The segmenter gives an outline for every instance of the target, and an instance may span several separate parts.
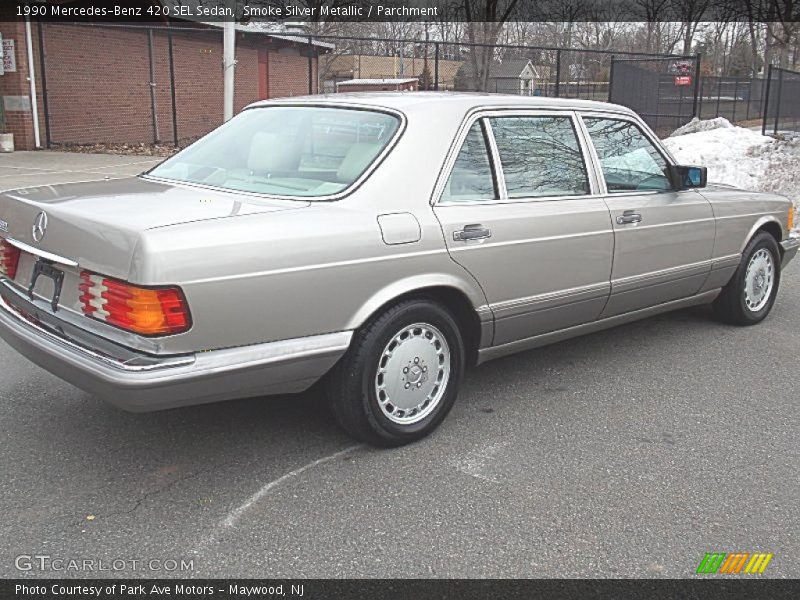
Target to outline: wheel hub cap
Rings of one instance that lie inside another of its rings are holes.
[[[375,381],[375,390],[382,413],[392,421],[401,424],[413,424],[425,418],[437,406],[445,392],[450,372],[450,350],[444,335],[433,325],[418,323],[403,328],[388,342],[379,360]]]
[[[746,307],[752,312],[757,312],[763,309],[769,301],[774,284],[774,265],[772,256],[768,250],[761,248],[750,258],[745,276],[745,286],[744,293]]]

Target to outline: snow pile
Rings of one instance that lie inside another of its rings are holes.
[[[787,196],[796,203],[800,203],[800,138],[788,139],[776,139],[762,135],[758,132],[732,125],[722,117],[706,121],[693,121],[675,132],[672,136],[664,140],[665,145],[680,164],[707,166],[709,183],[724,183],[748,190],[772,192]]]
[[[700,120],[695,117],[690,122],[676,130],[671,134],[673,137],[693,133],[721,128],[732,128],[736,127],[723,117],[719,117],[706,120]]]

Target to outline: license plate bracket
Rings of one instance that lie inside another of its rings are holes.
[[[54,267],[52,262],[42,258],[39,258],[34,265],[29,287],[28,288],[28,295],[31,300],[34,300],[34,289],[40,275],[43,275],[53,281],[54,285],[54,292],[51,301],[51,305],[53,312],[57,311],[63,284],[64,272]]]

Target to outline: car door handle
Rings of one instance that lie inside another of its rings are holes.
[[[617,216],[616,221],[618,225],[627,224],[638,223],[642,221],[642,217],[640,213],[635,213],[632,211],[624,211],[623,215]]]
[[[464,229],[453,232],[453,239],[456,241],[464,241],[491,238],[491,231],[487,228],[485,228],[481,225],[477,224],[475,225],[468,225],[464,227]]]

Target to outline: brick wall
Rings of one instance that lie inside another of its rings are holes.
[[[41,79],[38,51],[38,27],[42,27],[49,114],[49,135],[54,145],[68,144],[172,142],[174,137],[168,34],[162,30],[153,30],[152,39],[154,70],[155,124],[150,89],[149,38],[146,30],[49,23],[34,23],[34,62],[40,88]],[[223,122],[222,31],[176,31],[172,34],[178,140],[185,141],[203,135]],[[294,96],[308,93],[307,47],[299,45],[285,45],[260,34],[238,33],[237,38],[234,106],[235,112],[259,98],[258,50],[268,48],[270,97]],[[2,36],[17,39],[17,62],[20,73],[2,76],[3,94],[28,95],[23,23],[0,23]],[[6,117],[9,129],[14,132],[17,149],[33,148],[30,113],[8,113]],[[46,126],[40,91],[40,118],[43,144]],[[314,57],[314,81],[316,85],[316,61]]]
[[[21,96],[30,97],[29,77],[25,30],[25,26],[23,22],[0,21],[0,32],[4,39],[13,39],[15,43],[16,72],[8,72],[0,77],[0,96]],[[33,129],[33,116],[31,111],[5,111],[4,117],[5,123],[5,132],[14,134],[15,148],[20,149],[31,149],[35,148]],[[38,103],[41,137],[41,144],[45,145],[45,139],[43,122],[44,116],[42,104],[41,83],[38,66],[38,34],[37,24],[32,25],[32,46],[34,54],[34,63],[37,67],[35,73],[37,80],[37,99]]]
[[[269,65],[269,94],[271,98],[305,95],[309,94],[308,81],[308,63],[307,52],[303,49],[299,50],[295,48],[284,48],[270,51],[268,55]],[[317,61],[315,58],[312,63],[312,93],[317,93]]]
[[[121,29],[85,27],[57,24],[47,24],[44,29],[48,102],[50,117],[50,136],[53,143],[144,142],[153,140],[149,90],[148,40],[146,33]]]

